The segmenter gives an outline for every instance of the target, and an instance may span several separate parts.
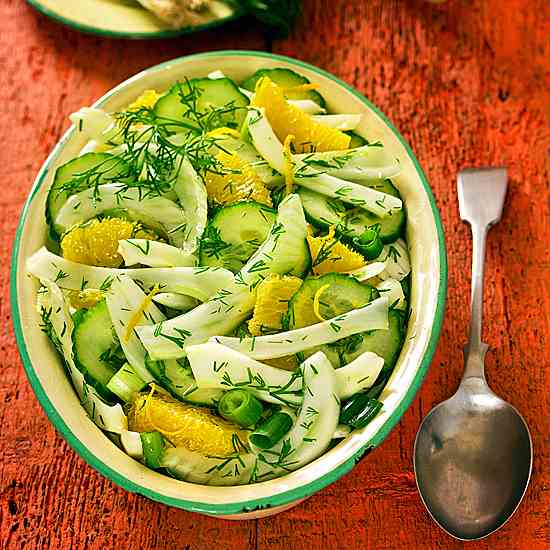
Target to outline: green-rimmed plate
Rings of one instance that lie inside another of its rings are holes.
[[[175,30],[165,24],[145,9],[135,0],[26,0],[29,4],[45,15],[63,24],[81,31],[94,34],[112,37],[137,39],[166,38],[190,33],[220,25],[241,16],[242,12],[224,1],[213,0],[210,9],[204,13],[204,20],[199,24]]]
[[[39,327],[40,320],[34,303],[38,284],[26,275],[25,260],[46,242],[48,230],[44,214],[47,192],[57,167],[77,155],[84,144],[84,138],[71,127],[49,156],[38,175],[22,213],[14,245],[11,276],[11,300],[16,338],[26,372],[39,401],[57,430],[88,463],[108,478],[124,488],[165,504],[197,512],[241,518],[275,513],[313,494],[347,473],[367,451],[381,444],[411,403],[428,369],[437,344],[443,317],[447,283],[447,267],[443,231],[438,211],[428,183],[411,149],[386,117],[361,94],[332,75],[308,64],[285,57],[259,52],[223,51],[185,57],[164,63],[140,73],[113,89],[94,105],[110,111],[122,110],[146,89],[164,90],[179,78],[203,76],[220,69],[231,78],[241,81],[260,68],[287,67],[303,74],[316,84],[326,100],[329,111],[363,114],[358,133],[371,141],[380,140],[401,162],[402,172],[395,180],[404,199],[409,216],[407,230],[412,265],[411,314],[405,343],[393,373],[381,396],[383,408],[376,418],[363,429],[357,430],[329,451],[308,465],[283,477],[251,485],[231,487],[211,487],[179,481],[150,470],[124,453],[91,421],[82,408],[58,357]]]

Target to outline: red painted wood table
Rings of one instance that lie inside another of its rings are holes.
[[[455,391],[462,368],[462,347],[467,329],[470,250],[467,227],[459,221],[455,189],[456,170],[467,165],[504,165],[509,168],[510,189],[503,221],[489,236],[485,339],[494,350],[488,357],[488,376],[493,388],[523,412],[531,427],[536,455],[532,483],[520,510],[502,530],[484,541],[469,544],[469,548],[514,549],[550,548],[550,317],[550,204],[549,200],[550,148],[550,3],[546,0],[453,0],[437,6],[414,0],[306,1],[304,18],[287,40],[267,41],[255,24],[243,19],[220,29],[171,40],[147,42],[116,41],[80,34],[50,21],[31,10],[22,0],[2,0],[0,47],[0,162],[2,177],[0,200],[0,419],[0,543],[3,548],[65,548],[306,549],[354,549],[463,548],[434,525],[418,498],[412,468],[412,445],[420,420],[431,407]],[[450,269],[447,313],[439,347],[424,385],[409,410],[384,444],[348,475],[294,509],[268,519],[233,523],[172,509],[124,491],[91,470],[54,431],[39,406],[24,375],[13,337],[8,297],[10,252],[19,213],[34,177],[46,155],[68,125],[68,114],[95,99],[114,85],[147,66],[185,54],[224,48],[261,49],[294,56],[327,69],[362,91],[389,116],[412,145],[434,190],[446,230]]]

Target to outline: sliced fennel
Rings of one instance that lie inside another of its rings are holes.
[[[202,389],[223,389],[227,390],[237,387],[248,389],[260,399],[267,402],[294,407],[303,401],[303,381],[299,369],[292,372],[270,366],[253,359],[244,353],[214,342],[208,342],[203,344],[188,346],[187,352],[190,365],[198,387]],[[371,352],[364,352],[358,358],[346,365],[335,370],[336,382],[336,395],[343,399],[372,386],[384,364],[384,359]]]
[[[386,266],[385,270],[377,276],[384,280],[392,278],[398,281],[403,280],[411,271],[410,259],[407,245],[403,239],[399,239],[391,244],[385,245],[381,254],[376,260],[378,262],[385,262]]]
[[[144,326],[150,326],[165,320],[164,315],[158,309],[147,297],[137,284],[127,277],[121,277],[114,282],[107,296],[107,304],[113,325],[126,357],[138,375],[148,383],[155,381],[173,394],[180,398],[202,404],[210,404],[220,397],[221,391],[206,391],[198,392],[196,383],[191,373],[174,360],[170,360],[163,362],[152,362],[148,360],[147,353],[136,334],[137,327]],[[130,323],[137,323],[134,330],[128,331]],[[143,312],[136,320],[135,315],[139,311]]]
[[[241,140],[236,139],[230,136],[223,136],[215,141],[215,148],[226,151],[233,152],[246,162],[248,162],[265,185],[271,188],[276,185],[281,184],[284,180],[283,176],[272,168],[265,159],[261,157],[253,146]]]
[[[120,127],[117,125],[116,121],[112,115],[99,108],[87,107],[83,107],[69,116],[71,121],[76,127],[77,131],[88,139],[93,140],[98,147],[109,142],[111,143],[117,139],[121,133]]]
[[[298,108],[307,113],[312,115],[325,113],[327,111],[313,100],[309,99],[296,100],[290,99],[288,103]]]
[[[120,435],[121,444],[124,450],[127,454],[133,458],[138,459],[143,459],[143,448],[141,438],[139,432],[129,431],[123,431]]]
[[[307,169],[303,170],[297,168],[294,173],[294,182],[298,185],[327,196],[339,199],[348,204],[365,209],[380,217],[390,216],[392,212],[402,209],[402,201],[398,198],[371,188],[324,173]]]
[[[406,310],[406,299],[400,282],[394,279],[386,279],[375,286],[382,296],[383,295],[388,296],[388,302],[390,306],[396,309],[402,310]]]
[[[182,311],[188,311],[198,306],[199,302],[194,298],[182,294],[168,293],[158,293],[153,296],[153,301],[171,309]]]
[[[342,179],[360,183],[366,183],[396,176],[401,170],[398,160],[389,154],[386,149],[378,144],[363,146],[350,151],[334,151],[315,153],[298,154],[293,156],[298,171],[313,175],[321,173],[325,173]]]
[[[329,445],[337,428],[340,410],[340,401],[336,394],[336,379],[335,372],[330,362],[322,352],[318,352],[306,360],[300,367],[304,381],[304,397],[300,413],[290,432],[278,443],[270,449],[259,454],[259,459],[267,466],[271,466],[274,473],[281,473],[298,469],[321,455]]]
[[[365,352],[357,358],[343,367],[336,370],[336,384],[337,394],[340,399],[345,399],[372,386],[376,380],[384,365],[384,359],[372,352]]]
[[[187,243],[186,224],[187,220],[184,210],[176,203],[164,197],[148,195],[144,197],[143,190],[139,187],[127,187],[123,184],[106,184],[97,187],[88,189],[70,196],[60,209],[54,222],[56,229],[59,233],[64,233],[76,225],[87,221],[105,212],[120,209],[124,209],[131,219],[139,220],[162,233],[173,245],[181,247]]]
[[[297,194],[291,194],[284,199],[279,206],[276,220],[268,237],[243,267],[235,277],[236,283],[240,286],[247,286],[252,289],[269,274],[288,274],[298,276],[302,276],[310,264],[310,253],[306,242],[307,230],[307,224],[300,198]]]
[[[162,466],[166,468],[171,474],[178,479],[194,483],[207,484],[213,486],[243,485],[254,481],[254,472],[257,468],[258,457],[252,453],[236,453],[228,457],[220,458],[208,457],[183,447],[167,448],[160,460]]]
[[[336,432],[340,408],[339,401],[335,395],[335,373],[330,363],[321,352],[311,357],[300,367],[307,389],[304,393],[304,398],[300,413],[289,433],[280,442],[270,449],[255,453],[238,453],[222,458],[207,457],[183,448],[168,448],[161,459],[162,466],[167,468],[175,477],[191,482],[213,485],[236,485],[266,480],[299,468],[315,459],[325,451]]]
[[[209,342],[204,344],[189,346],[186,351],[189,362],[198,387],[203,388],[215,388],[228,390],[237,387],[245,388],[249,390],[260,399],[264,401],[281,405],[297,406],[303,401],[303,380],[300,370],[290,372],[261,363],[241,353],[219,344]]]
[[[147,354],[133,330],[128,334],[127,330],[135,315],[144,302],[146,296],[136,283],[127,277],[122,276],[114,280],[106,297],[107,308],[115,331],[126,358],[135,371],[144,382],[149,383],[155,379],[148,370],[145,363]],[[137,323],[147,322],[149,318],[155,322],[161,322],[165,317],[154,304],[150,303],[143,308],[143,314]]]
[[[63,356],[74,387],[83,406],[92,420],[101,428],[113,433],[121,433],[127,429],[127,419],[120,404],[112,405],[105,402],[99,395],[94,388],[85,381],[84,376],[75,365],[73,355],[73,345],[72,341],[73,323],[69,310],[69,306],[60,288],[53,282],[46,280],[41,280],[43,287],[38,294],[38,305],[42,320],[44,330],[55,336],[58,349]]]
[[[333,114],[329,115],[313,115],[313,120],[320,123],[342,131],[354,130],[358,126],[361,121],[362,115],[358,114]]]
[[[289,196],[280,204],[276,221],[267,239],[236,275],[233,282],[225,286],[207,302],[185,314],[174,318],[154,327],[141,327],[136,330],[142,342],[153,359],[163,359],[184,357],[186,346],[206,341],[209,337],[219,334],[226,334],[237,327],[252,311],[255,301],[254,290],[258,283],[269,274],[292,274],[301,275],[309,263],[309,254],[306,243],[307,226],[299,197],[294,194]],[[193,295],[189,292],[182,293]]]
[[[383,273],[386,268],[386,262],[375,261],[355,270],[348,272],[348,274],[352,276],[361,282],[365,282],[374,277],[378,276]]]
[[[207,215],[208,211],[207,200],[207,193],[204,183],[195,170],[188,159],[182,158],[179,163],[176,179],[173,188],[177,195],[179,203],[183,209],[185,218],[185,227],[177,230],[183,233],[184,241],[177,244],[188,254],[193,254],[196,250],[207,223]]]
[[[327,196],[339,199],[346,203],[366,209],[380,217],[384,217],[402,208],[402,202],[399,198],[353,182],[331,175],[330,170],[335,174],[342,173],[347,162],[356,157],[360,158],[365,148],[361,148],[358,152],[340,152],[340,157],[335,156],[332,152],[324,157],[318,157],[314,155],[297,155],[292,157],[297,160],[294,166],[293,177],[296,184]],[[281,173],[285,173],[287,169],[284,154],[284,149],[267,120],[264,110],[260,108],[251,108],[248,113],[246,122],[251,139],[254,146],[271,167]],[[377,168],[367,173],[374,177],[381,172],[382,168]],[[352,166],[349,170],[354,173],[363,170],[361,167]],[[325,168],[327,163],[333,168]]]
[[[328,344],[360,332],[388,328],[388,298],[383,296],[370,302],[362,307],[320,323],[302,328],[269,335],[242,339],[234,337],[216,336],[210,340],[229,347],[256,359],[263,359],[276,358],[295,354],[319,345]]]
[[[80,150],[78,156],[82,156],[89,153],[98,152],[112,152],[111,148],[107,146],[99,144],[99,143],[92,139],[87,142]]]
[[[56,255],[43,247],[27,259],[26,267],[28,272],[36,277],[55,282],[63,289],[72,290],[95,289],[108,290],[117,276],[126,276],[142,284],[149,289],[157,285],[164,291],[187,295],[203,301],[208,299],[233,281],[233,274],[229,271],[222,268],[195,268],[191,267],[119,269],[89,266],[70,261]]]
[[[265,115],[265,110],[262,108],[250,108],[245,123],[245,127],[247,127],[252,143],[258,152],[268,163],[273,169],[282,174],[286,172],[286,166],[283,147],[274,132]]]
[[[254,294],[247,289],[242,290],[233,283],[221,290],[211,299],[188,312],[154,326],[147,326],[137,327],[136,331],[142,343],[153,360],[184,358],[186,354],[186,347],[192,344],[201,343],[216,334],[225,334],[235,329],[247,317],[254,307],[255,299]]]
[[[162,242],[143,239],[127,239],[125,240],[119,240],[118,252],[123,258],[126,266],[141,265],[152,267],[193,267],[196,263],[196,258],[191,254],[186,253],[182,249]]]

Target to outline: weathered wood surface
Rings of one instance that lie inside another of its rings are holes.
[[[250,21],[235,22],[224,28],[169,41],[151,42],[116,41],[79,34],[56,24],[35,13],[21,0],[3,0],[0,4],[0,103],[3,116],[0,128],[2,188],[0,195],[0,506],[0,541],[3,548],[182,548],[195,550],[226,549],[354,549],[463,548],[463,544],[447,537],[429,520],[416,492],[411,462],[414,436],[423,414],[455,390],[460,375],[467,322],[470,250],[467,227],[460,223],[455,194],[456,170],[467,165],[507,165],[510,173],[510,189],[504,219],[489,237],[485,340],[495,349],[488,357],[488,377],[495,390],[523,411],[532,429],[536,456],[533,479],[523,506],[506,527],[485,541],[470,544],[468,548],[515,549],[550,548],[550,371],[550,219],[549,186],[550,132],[550,3],[546,0],[453,0],[439,7],[412,0],[306,1],[305,18],[289,39],[268,42]],[[67,125],[67,115],[141,69],[176,56],[220,48],[268,49],[300,58],[333,72],[363,92],[388,115],[411,143],[434,189],[446,229],[450,272],[447,314],[439,347],[427,379],[410,409],[383,445],[350,474],[291,511],[269,519],[236,523],[195,515],[163,506],[123,491],[86,466],[58,436],[43,414],[26,380],[14,343],[8,298],[10,255],[18,215],[38,168]]]

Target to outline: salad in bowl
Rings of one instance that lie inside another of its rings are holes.
[[[88,432],[104,462],[111,460],[116,474],[173,496],[182,481],[193,501],[217,501],[195,509],[215,513],[219,499],[254,501],[233,494],[251,486],[273,495],[320,476],[316,468],[326,460],[330,472],[365,452],[365,434],[387,432],[408,403],[429,360],[441,319],[422,324],[418,312],[427,307],[440,312],[441,288],[432,296],[429,284],[415,278],[415,244],[418,220],[432,214],[409,187],[410,157],[385,140],[384,132],[364,132],[366,112],[333,107],[345,104],[334,91],[313,80],[308,67],[258,55],[249,71],[235,70],[234,64],[203,63],[189,71],[161,70],[159,78],[123,84],[116,108],[86,107],[70,116],[74,126],[46,186],[39,185],[44,202],[30,199],[34,212],[43,212],[42,229],[27,237],[22,254],[16,245],[15,258],[26,274],[24,286],[34,305],[24,316],[28,332],[41,331],[47,336],[90,422],[106,436],[104,443]],[[271,497],[260,505],[289,503],[307,492],[283,500]],[[424,259],[444,271],[439,255],[430,254]],[[69,388],[56,371],[55,387]],[[85,416],[80,415],[75,430],[81,430]],[[59,399],[59,411],[70,398]]]

